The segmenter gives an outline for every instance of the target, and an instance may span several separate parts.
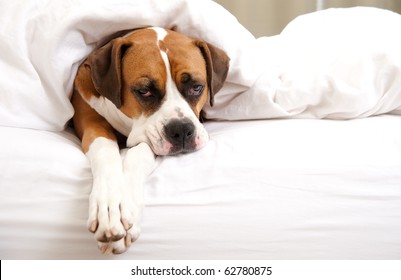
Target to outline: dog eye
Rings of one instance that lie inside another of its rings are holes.
[[[204,86],[202,85],[193,85],[189,90],[188,94],[191,96],[200,96],[198,95],[202,94],[203,90],[204,90]]]
[[[135,90],[137,94],[141,96],[142,97],[149,97],[153,96],[152,92],[147,88],[143,88],[141,89]]]

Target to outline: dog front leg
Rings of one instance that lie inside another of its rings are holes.
[[[144,185],[148,177],[154,169],[155,165],[155,156],[153,152],[149,146],[144,143],[140,143],[140,144],[128,150],[128,151],[124,160],[124,173],[126,181],[126,186],[128,186],[130,192],[133,199],[134,206],[136,211],[132,213],[134,217],[134,224],[129,231],[133,242],[137,239],[140,233],[140,224],[144,202]]]
[[[93,178],[93,184],[89,202],[89,209],[88,226],[89,230],[95,234],[95,238],[98,242],[99,247],[103,253],[110,253],[113,249],[108,243],[123,239],[124,240],[127,231],[133,223],[133,217],[130,211],[125,210],[132,208],[132,202],[126,195],[127,189],[123,170],[123,166],[118,146],[115,140],[110,139],[103,137],[99,137],[94,140],[86,154],[91,163]]]
[[[121,207],[121,212],[123,216],[130,216],[132,223],[127,226],[129,229],[127,230],[125,238],[117,241],[112,242],[108,245],[112,247],[107,249],[115,254],[124,253],[136,239],[137,240],[140,234],[142,213],[144,205],[144,185],[148,177],[155,167],[155,155],[149,146],[145,143],[141,143],[136,146],[129,149],[127,152],[123,161],[123,170],[125,182],[124,196],[123,200],[124,202]]]

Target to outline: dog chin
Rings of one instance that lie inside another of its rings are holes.
[[[203,148],[207,143],[207,141],[205,141],[199,142],[195,141],[191,144],[187,146],[176,146],[170,143],[171,142],[164,141],[162,145],[154,145],[152,144],[150,145],[155,155],[162,156],[171,156],[179,154],[195,152]]]

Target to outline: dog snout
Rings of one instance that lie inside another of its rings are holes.
[[[164,133],[166,137],[167,141],[168,141],[172,144],[172,148],[169,153],[171,154],[182,152],[189,152],[195,150],[194,140],[196,132],[195,125],[188,119],[172,119],[164,128]]]

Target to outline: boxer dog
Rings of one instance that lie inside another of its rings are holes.
[[[210,44],[198,39],[193,39],[171,30],[159,28],[147,28],[134,31],[122,37],[115,38],[90,54],[88,58],[80,65],[74,83],[72,101],[75,111],[73,119],[75,130],[82,142],[82,149],[90,161],[93,177],[93,185],[89,200],[89,214],[87,226],[94,234],[101,252],[118,254],[125,252],[140,234],[140,223],[143,204],[143,186],[147,177],[153,170],[156,155],[171,155],[195,151],[205,146],[208,140],[208,134],[199,120],[203,106],[208,101],[212,107],[215,93],[221,89],[228,73],[229,59],[225,52]],[[121,158],[117,140],[116,131],[127,137],[126,143],[129,148],[124,158]]]

